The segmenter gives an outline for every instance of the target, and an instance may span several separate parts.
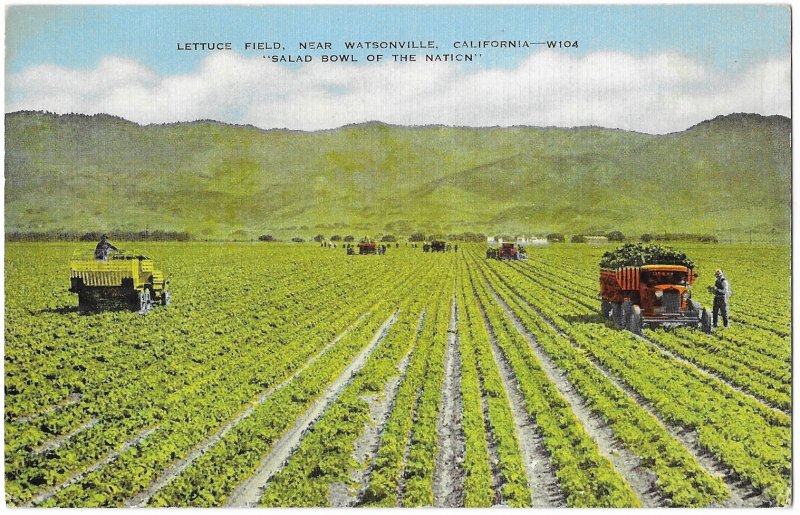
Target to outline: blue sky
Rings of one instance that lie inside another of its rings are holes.
[[[787,6],[727,5],[707,6],[534,6],[444,6],[322,7],[138,6],[15,6],[7,11],[7,72],[16,73],[32,65],[47,63],[73,68],[93,68],[105,54],[133,58],[161,73],[185,73],[198,67],[204,53],[175,51],[177,41],[231,41],[236,45],[248,40],[281,41],[292,50],[300,39],[329,41],[360,40],[434,39],[443,47],[459,39],[579,39],[579,54],[600,50],[614,50],[639,55],[670,50],[696,58],[719,69],[731,70],[768,58],[788,56],[790,49],[790,12]],[[487,51],[479,66],[514,66],[527,52]]]
[[[6,10],[6,112],[24,110],[114,114],[142,124],[210,119],[268,128],[323,129],[372,120],[405,125],[438,124],[480,126],[509,125],[564,126],[594,125],[653,133],[677,132],[711,117],[737,112],[791,115],[790,11],[788,6],[718,5],[605,6],[584,4],[569,6],[203,6],[12,6]],[[416,51],[421,62],[427,53],[475,53],[473,62],[393,63],[387,50],[381,63],[366,63],[367,51],[346,51],[345,41],[430,41],[439,46],[433,51]],[[454,50],[453,42],[482,40],[577,41],[579,48]],[[232,52],[179,51],[178,43],[232,42]],[[272,63],[262,56],[312,54],[315,61],[301,64]],[[322,63],[322,53],[355,53],[359,64]],[[282,42],[284,51],[244,51],[244,42]],[[299,50],[300,41],[332,42],[331,52]]]

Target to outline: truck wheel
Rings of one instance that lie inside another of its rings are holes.
[[[615,329],[619,330],[625,328],[625,321],[623,309],[623,306],[621,302],[614,302],[612,308],[611,313],[614,324]]]
[[[628,330],[633,333],[638,335],[642,335],[643,324],[642,320],[641,309],[638,305],[633,305],[628,319]]]
[[[91,301],[89,297],[83,294],[79,294],[78,301],[78,308],[79,312],[84,314],[92,312],[94,309],[94,305],[92,301]]]
[[[148,290],[138,292],[137,296],[138,300],[138,313],[145,314],[149,311],[150,307],[150,295]]]
[[[627,298],[622,304],[623,322],[623,328],[628,328],[629,326],[630,318],[633,311],[633,306],[632,302]]]
[[[700,323],[702,331],[708,334],[712,334],[712,317],[707,308],[703,308],[701,314],[700,319]]]
[[[603,319],[608,319],[611,315],[612,310],[612,306],[610,302],[606,300],[602,300],[601,303],[600,314]]]

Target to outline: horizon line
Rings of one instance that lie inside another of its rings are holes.
[[[326,132],[333,132],[349,128],[372,125],[382,125],[387,127],[413,129],[438,128],[483,130],[488,129],[536,129],[547,130],[558,129],[565,130],[598,129],[654,136],[663,136],[685,132],[706,123],[734,116],[747,116],[763,118],[783,118],[790,122],[792,117],[779,114],[766,115],[758,113],[732,112],[727,114],[721,114],[694,124],[682,130],[663,133],[654,133],[595,125],[560,126],[550,125],[546,126],[526,125],[503,125],[481,126],[455,125],[439,124],[403,125],[374,120],[349,123],[333,128],[312,130],[294,129],[283,127],[264,128],[249,124],[228,122],[207,118],[193,120],[143,124],[120,116],[107,113],[99,113],[89,114],[73,112],[67,113],[60,113],[44,110],[23,110],[5,112],[5,116],[23,114],[40,114],[58,117],[75,116],[80,116],[89,118],[101,116],[117,119],[143,128],[153,127],[192,125],[206,123],[218,124],[236,128],[249,128],[264,132],[290,132],[310,134]]]

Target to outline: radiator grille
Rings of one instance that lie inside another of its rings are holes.
[[[662,303],[664,307],[664,312],[669,313],[676,313],[680,311],[680,293],[676,290],[668,290],[664,292]]]

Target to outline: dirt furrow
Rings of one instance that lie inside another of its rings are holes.
[[[761,507],[770,505],[769,499],[763,494],[758,492],[749,482],[738,480],[731,468],[705,450],[700,442],[696,431],[689,431],[679,426],[667,422],[654,410],[649,402],[622,381],[617,378],[604,366],[591,356],[586,355],[587,359],[608,379],[632,398],[641,407],[648,413],[658,420],[664,428],[694,456],[706,471],[723,479],[731,494],[730,498],[719,506],[726,507]],[[532,310],[554,330],[559,331],[549,320],[529,305]],[[580,348],[565,335],[559,332],[568,343],[576,348]],[[519,320],[512,312],[511,317],[515,324],[522,325]],[[507,309],[507,304],[500,298],[500,303]]]
[[[38,413],[19,417],[12,422],[16,424],[19,424],[31,422],[59,409],[61,409],[76,403],[82,399],[82,395],[79,393],[73,393],[68,396],[66,401],[60,404],[50,406],[42,411]]]
[[[355,373],[362,368],[376,346],[386,335],[391,327],[397,319],[398,313],[396,310],[382,325],[369,343],[346,368],[325,390],[322,394],[285,434],[282,438],[273,445],[272,449],[262,461],[257,471],[250,477],[241,483],[231,495],[226,503],[226,507],[252,507],[256,506],[263,492],[264,487],[271,477],[282,468],[294,451],[300,444],[305,433],[338,397]]]
[[[502,351],[498,347],[495,335],[482,306],[480,306],[481,314],[490,337],[491,348],[495,363],[497,364],[504,387],[508,396],[525,469],[533,507],[566,507],[566,500],[559,484],[542,436],[537,432],[536,425],[527,412],[525,402],[513,372],[503,357]]]
[[[405,494],[406,472],[405,468],[408,462],[412,442],[414,438],[415,430],[417,423],[417,417],[418,409],[422,392],[422,388],[420,386],[415,394],[415,399],[413,409],[413,416],[411,428],[404,449],[402,464],[402,470],[398,480],[397,491],[397,497],[398,507],[405,507],[403,503]]]
[[[462,465],[465,448],[465,439],[463,434],[461,417],[462,413],[461,384],[461,358],[457,331],[458,315],[457,303],[454,296],[451,306],[450,324],[448,330],[448,344],[445,356],[445,377],[443,382],[441,408],[438,416],[437,431],[439,437],[438,452],[435,462],[434,479],[434,507],[460,507],[464,505],[464,471]]]
[[[569,403],[576,417],[597,444],[601,454],[610,460],[623,477],[627,481],[642,503],[643,507],[656,507],[665,505],[665,501],[657,488],[657,477],[653,472],[641,466],[641,458],[627,449],[617,441],[612,430],[599,415],[594,414],[588,407],[584,399],[568,380],[565,373],[555,364],[539,346],[534,336],[527,330],[504,300],[499,297],[487,281],[496,302],[501,306],[518,331],[526,340],[550,380]]]
[[[280,384],[265,391],[232,419],[213,434],[196,446],[182,459],[177,461],[163,471],[155,481],[143,491],[124,502],[124,507],[144,507],[154,495],[170,483],[194,462],[220,441],[232,429],[245,419],[252,415],[257,407],[265,402],[276,392],[284,388],[289,384],[300,374],[315,362],[346,335],[370,313],[367,312],[333,339],[328,345],[306,362],[288,378]]]
[[[43,444],[32,451],[33,456],[53,450],[57,449],[76,435],[96,425],[99,421],[98,419],[94,418],[88,421],[68,434],[59,436],[53,439],[43,443]]]
[[[489,420],[489,415],[488,404],[485,393],[481,391],[481,405],[488,453],[492,476],[491,487],[494,494],[494,505],[502,505],[502,499],[501,491],[503,484],[503,480],[499,466],[500,460],[496,443],[494,439],[491,426]]]
[[[100,469],[113,461],[120,455],[130,448],[136,445],[153,433],[158,428],[148,428],[139,433],[136,437],[126,442],[117,450],[110,452],[106,457],[83,470],[72,475],[63,483],[55,487],[41,493],[36,496],[27,504],[23,507],[33,507],[41,503],[54,496],[62,490],[80,481],[86,476]]]
[[[376,394],[360,397],[370,405],[370,418],[372,422],[366,426],[364,432],[354,443],[354,457],[361,466],[350,471],[350,477],[357,486],[357,492],[352,492],[345,483],[335,483],[330,486],[328,500],[332,507],[346,507],[355,506],[363,496],[369,483],[370,471],[368,464],[372,463],[378,451],[383,430],[393,409],[395,400],[399,387],[406,375],[412,353],[416,347],[416,341],[401,360],[397,367],[398,374],[390,379],[385,386],[381,395]],[[420,316],[416,333],[418,338],[427,313],[423,311]]]

